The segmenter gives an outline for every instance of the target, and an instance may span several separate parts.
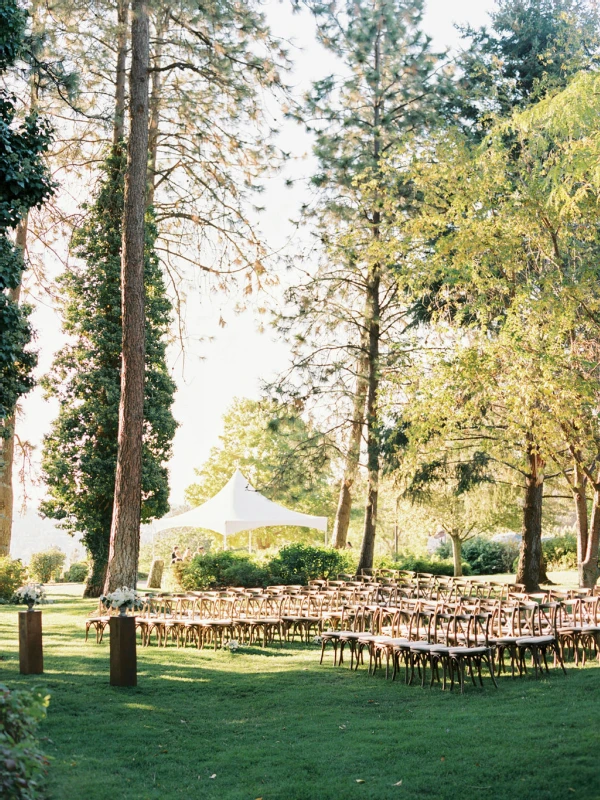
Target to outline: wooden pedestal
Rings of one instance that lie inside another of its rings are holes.
[[[117,686],[137,686],[137,678],[136,643],[135,620],[133,616],[115,616],[110,618],[109,624],[110,628],[110,685]]]
[[[20,674],[43,674],[42,618],[42,611],[25,611],[19,613],[19,650]]]

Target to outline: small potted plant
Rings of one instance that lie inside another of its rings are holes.
[[[46,599],[46,595],[42,584],[27,584],[17,589],[13,597],[13,603],[18,604],[26,604],[28,607],[28,611],[32,611],[35,605],[43,603]]]
[[[100,600],[106,609],[119,609],[119,616],[126,616],[128,609],[137,610],[143,608],[143,601],[135,590],[127,587],[122,587],[106,595],[101,595]]]

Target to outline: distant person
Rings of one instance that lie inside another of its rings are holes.
[[[352,549],[353,546],[351,542],[349,541],[347,541],[346,546],[347,549]]]
[[[201,546],[198,546],[194,554],[194,556],[204,556],[205,554],[205,550],[204,546],[200,545]]]
[[[171,562],[172,564],[179,561],[182,561],[181,555],[180,553],[179,546],[175,545],[172,552],[171,557]]]
[[[182,560],[187,562],[191,560],[192,556],[191,550],[187,547],[183,554],[182,559]]]

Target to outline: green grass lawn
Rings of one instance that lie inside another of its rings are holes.
[[[65,594],[56,586],[54,604],[44,608],[45,675],[34,678],[18,675],[17,614],[15,607],[0,607],[0,681],[14,687],[37,685],[47,687],[52,697],[46,722],[42,726],[43,745],[50,757],[49,788],[53,800],[92,800],[176,798],[219,800],[338,800],[404,798],[517,798],[534,800],[572,798],[600,799],[600,667],[595,663],[581,669],[569,664],[566,678],[556,669],[543,680],[501,678],[496,691],[488,679],[484,690],[468,686],[465,695],[411,686],[331,666],[330,659],[319,667],[317,646],[292,645],[236,652],[138,648],[139,687],[133,689],[111,688],[108,683],[109,643],[84,642],[83,618],[96,605]]]

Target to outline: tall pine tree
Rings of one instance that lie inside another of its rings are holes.
[[[69,267],[60,279],[65,331],[70,341],[57,355],[50,374],[44,381],[48,395],[60,401],[60,412],[44,442],[43,470],[50,497],[42,506],[43,513],[61,521],[61,526],[71,532],[81,532],[93,564],[85,594],[94,596],[101,592],[107,565],[115,483],[122,344],[121,306],[121,244],[125,159],[122,149],[117,147],[106,163],[98,197],[83,226],[73,238],[73,251],[79,261]],[[147,216],[145,258],[146,328],[145,344],[146,354],[142,483],[142,522],[163,516],[168,510],[168,476],[166,467],[176,426],[171,410],[175,385],[168,372],[165,355],[171,311],[158,259],[153,249],[156,233],[150,211]]]
[[[390,343],[404,331],[403,312],[393,271],[395,263],[383,257],[383,243],[390,232],[380,201],[392,190],[404,206],[407,193],[401,179],[388,186],[382,166],[389,152],[410,134],[420,135],[436,123],[438,106],[447,89],[447,78],[421,27],[424,0],[361,0],[357,2],[308,2],[317,22],[320,43],[340,59],[340,74],[332,74],[314,83],[301,116],[315,135],[315,152],[320,168],[312,181],[319,193],[315,205],[319,236],[324,246],[323,266],[303,284],[290,290],[288,298],[294,305],[291,315],[279,321],[287,334],[292,332],[296,358],[295,383],[301,375],[308,393],[321,407],[324,397],[332,400],[332,430],[343,431],[344,468],[334,532],[336,547],[345,546],[364,430],[366,437],[368,483],[363,538],[359,569],[372,567],[377,519],[378,488],[380,468],[380,390],[387,368],[398,363],[402,348]]]

